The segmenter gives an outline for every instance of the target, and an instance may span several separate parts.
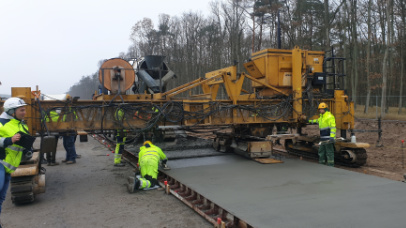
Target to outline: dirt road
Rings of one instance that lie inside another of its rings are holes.
[[[159,190],[142,191],[132,194],[127,193],[126,186],[127,176],[132,174],[133,168],[128,165],[122,169],[113,166],[114,154],[94,139],[89,136],[89,142],[85,143],[76,142],[77,153],[82,155],[82,159],[77,159],[77,163],[72,165],[61,164],[57,166],[43,166],[47,169],[46,176],[46,193],[38,195],[34,203],[21,206],[12,205],[9,192],[3,206],[1,220],[4,228],[23,228],[48,227],[52,228],[103,227],[159,227],[163,228],[194,227],[211,227],[213,226],[191,209],[172,196],[165,195],[163,191]],[[64,159],[65,153],[62,144],[62,140],[59,140],[57,157],[59,162]]]

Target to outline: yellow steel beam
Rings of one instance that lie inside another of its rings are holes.
[[[296,46],[292,51],[292,80],[293,102],[293,118],[295,119],[299,119],[299,118],[302,114],[302,51]]]

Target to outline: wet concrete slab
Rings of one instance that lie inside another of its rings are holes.
[[[229,155],[225,156],[177,160],[168,162],[171,168],[167,173],[238,217],[244,220],[254,227],[387,227],[406,227],[406,184],[392,180],[325,166],[316,163],[294,159],[284,159],[284,163],[278,164],[261,164],[236,155]]]

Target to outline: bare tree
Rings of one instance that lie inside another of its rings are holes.
[[[366,68],[367,90],[367,95],[365,105],[364,113],[368,113],[369,104],[370,104],[371,89],[370,72],[371,52],[371,44],[372,34],[371,18],[371,12],[372,0],[368,0],[368,11],[367,22],[368,32],[367,41],[368,39],[367,46],[367,50]]]
[[[391,45],[391,31],[390,27],[391,23],[391,16],[390,16],[392,12],[393,2],[392,0],[388,0],[388,3],[386,9],[386,15],[387,31],[387,35],[385,52],[382,65],[382,88],[381,109],[381,117],[384,117],[386,113],[387,97],[388,67],[388,57]]]

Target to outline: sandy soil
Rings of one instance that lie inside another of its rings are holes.
[[[133,168],[129,165],[123,168],[113,167],[113,153],[89,136],[89,143],[76,142],[77,153],[82,155],[82,159],[77,159],[77,163],[72,165],[61,164],[53,167],[45,166],[47,170],[46,176],[47,186],[46,193],[38,195],[34,203],[21,206],[12,205],[9,192],[3,207],[1,221],[4,227],[8,228],[33,227],[67,228],[72,227],[157,227],[165,228],[192,227],[211,227],[213,226],[191,209],[174,197],[166,194],[161,190],[141,191],[130,195],[126,188],[127,176],[132,174]],[[57,152],[58,162],[66,156],[60,139]]]
[[[365,142],[370,144],[370,148],[366,149],[368,158],[365,166],[358,168],[353,168],[339,167],[346,169],[367,174],[378,176],[394,180],[401,181],[405,180],[403,176],[406,172],[406,141],[403,145],[404,148],[402,150],[402,140],[406,140],[406,122],[394,121],[382,121],[382,137],[380,142],[378,142],[378,132],[357,132],[356,135],[357,142]],[[378,130],[378,122],[374,120],[358,120],[355,124],[355,129],[364,130]],[[313,134],[318,132],[316,124],[311,126],[308,126],[304,132],[312,133]]]

